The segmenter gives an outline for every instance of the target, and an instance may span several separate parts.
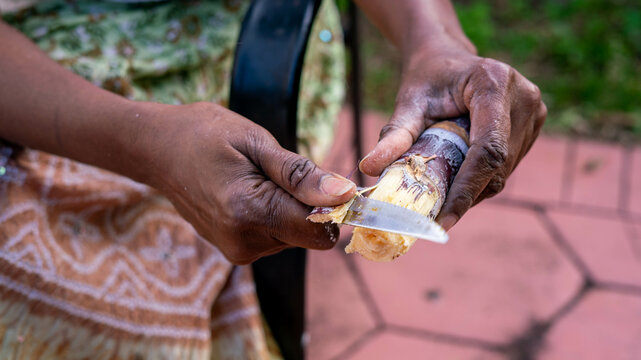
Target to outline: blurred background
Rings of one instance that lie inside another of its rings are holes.
[[[550,132],[579,135],[592,138],[630,142],[641,140],[641,18],[641,4],[634,0],[454,0],[454,4],[465,33],[477,47],[480,56],[495,58],[511,65],[540,87],[550,114],[545,129]],[[362,15],[361,18],[364,103],[366,107],[388,114],[392,113],[399,77],[399,59],[395,50]],[[341,9],[346,12],[349,0],[337,0]]]
[[[549,112],[544,132],[512,175],[502,193],[471,209],[450,233],[450,242],[444,246],[419,240],[409,252],[391,263],[374,263],[343,251],[351,236],[351,228],[342,227],[340,241],[332,251],[309,253],[307,301],[309,360],[445,359],[564,360],[641,359],[641,76],[641,4],[637,1],[573,0],[455,0],[455,6],[465,32],[477,46],[480,55],[500,59],[516,68],[540,87]],[[394,50],[361,15],[360,20],[364,114],[362,128],[364,152],[370,151],[393,109],[399,76],[399,58]],[[353,118],[348,104],[341,114],[334,146],[323,166],[347,176],[355,169]],[[341,10],[347,11],[347,1],[338,0]]]

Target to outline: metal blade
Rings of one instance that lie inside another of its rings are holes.
[[[345,224],[411,236],[440,243],[446,243],[448,240],[448,236],[443,228],[431,219],[416,212],[405,208],[381,201],[365,198],[367,197],[358,196],[351,205],[343,222]]]

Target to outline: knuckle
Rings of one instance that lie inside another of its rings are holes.
[[[413,85],[406,85],[408,86],[403,86],[403,90],[399,92],[395,100],[395,104],[398,108],[398,106],[402,106],[406,104],[412,104],[416,103],[417,99],[421,99],[424,95],[424,91],[421,87]]]
[[[225,257],[232,263],[236,265],[244,265],[248,264],[252,262],[254,258],[251,256],[249,256],[249,249],[245,246],[240,243],[241,242],[236,242],[234,245],[229,247],[224,253]]]
[[[523,78],[525,83],[520,86],[520,101],[528,111],[532,113],[536,113],[542,101],[540,89],[537,86]]]
[[[500,89],[505,89],[510,78],[514,77],[515,73],[513,68],[506,64],[496,60],[487,58],[480,60],[476,67],[475,71],[481,78],[485,87],[489,90],[496,91]]]
[[[268,231],[277,237],[286,224],[283,224],[283,210],[282,208],[283,204],[282,197],[284,193],[276,192],[272,194],[266,203],[267,215],[264,220],[264,225],[270,230]]]
[[[506,164],[508,156],[508,151],[506,143],[504,141],[494,138],[493,138],[481,146],[480,151],[480,156],[481,160],[490,170],[495,171],[501,168]]]
[[[486,198],[487,197],[492,197],[496,195],[502,191],[504,189],[505,185],[505,178],[501,176],[500,177],[496,177],[492,179],[486,188],[487,194]]]
[[[248,244],[246,237],[242,235],[246,230],[233,229],[228,233],[229,235],[223,243],[224,245],[220,246],[220,248],[226,258],[231,262],[235,264],[243,264],[252,261],[250,256],[251,250],[247,244]]]
[[[247,196],[243,195],[232,195],[227,202],[226,211],[226,223],[228,228],[234,230],[243,230],[252,226],[258,213],[252,209],[253,200]]]
[[[246,130],[245,136],[247,143],[248,143],[257,147],[258,146],[262,145],[264,142],[264,138],[262,129],[258,127],[252,126]]]
[[[422,129],[418,123],[407,122],[400,124],[396,121],[392,121],[384,126],[381,130],[379,136],[379,140],[383,138],[392,132],[398,132],[402,134],[409,139],[412,139],[412,143],[416,141],[420,135]]]
[[[542,99],[542,95],[539,87],[534,84],[531,84],[531,87],[529,91],[529,96],[532,101],[536,104],[537,104],[541,103]]]
[[[505,76],[508,75],[513,74],[513,68],[506,64],[500,61],[494,59],[486,58],[480,63],[487,68],[489,72],[499,75]]]
[[[532,140],[538,136],[545,122],[547,115],[547,108],[543,102],[541,102],[536,112],[531,119],[532,133],[533,138]]]
[[[317,167],[311,160],[300,157],[296,157],[289,161],[285,161],[282,166],[281,170],[282,178],[286,180],[289,187],[295,191],[300,188],[301,184],[313,174]]]
[[[379,134],[379,139],[381,139],[383,138],[389,133],[400,128],[400,126],[395,123],[391,122],[383,126]]]
[[[474,204],[475,198],[470,190],[464,189],[459,192],[453,201],[453,205],[451,209],[451,212],[460,219],[467,210]]]
[[[547,117],[547,112],[548,114],[547,108],[545,104],[541,102],[539,107],[538,112],[535,117],[536,119],[536,123],[537,129],[541,128],[543,125]]]
[[[252,126],[247,129],[246,128],[245,137],[246,152],[251,160],[258,163],[258,165],[262,167],[261,160],[263,157],[262,155],[268,152],[273,145],[273,139],[269,133],[261,127],[257,126]]]
[[[251,240],[251,235],[255,233],[251,230],[265,229],[272,233],[275,230],[280,230],[283,226],[282,220],[284,197],[287,193],[279,189],[277,185],[264,182],[246,195],[240,196],[245,200],[247,205],[239,211],[239,227],[242,236],[246,236],[248,240]]]

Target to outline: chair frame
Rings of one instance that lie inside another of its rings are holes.
[[[323,0],[253,0],[243,21],[235,54],[229,101],[229,108],[253,121],[266,129],[279,141],[280,145],[291,151],[297,151],[297,139],[296,135],[298,100],[304,57],[313,22]],[[304,359],[305,335],[305,283],[306,249],[294,248],[258,260],[252,264],[256,289],[262,312],[285,359]],[[356,160],[361,158],[361,143],[360,60],[358,48],[358,35],[357,12],[354,2],[349,2],[349,22],[346,28],[347,42],[352,54],[351,91],[354,120]],[[362,184],[360,172],[357,176]]]
[[[322,0],[254,0],[244,19],[238,41],[232,73],[229,103],[230,109],[250,119],[270,132],[283,147],[291,151],[296,151],[296,129],[299,87],[305,51],[313,22]],[[252,264],[257,293],[262,312],[285,359],[304,359],[305,277],[306,251],[301,248],[294,248],[258,260]]]

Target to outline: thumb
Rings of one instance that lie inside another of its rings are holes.
[[[370,176],[378,176],[389,165],[396,160],[409,149],[426,127],[427,123],[425,116],[427,108],[427,102],[416,101],[414,97],[406,96],[398,101],[394,112],[388,124],[383,127],[380,133],[379,141],[373,150],[361,160],[359,167],[361,171]]]
[[[284,149],[277,144],[260,153],[255,154],[258,163],[268,178],[301,202],[311,206],[326,206],[342,204],[348,201],[355,195],[356,185],[342,176],[323,170],[310,160],[302,156]]]

